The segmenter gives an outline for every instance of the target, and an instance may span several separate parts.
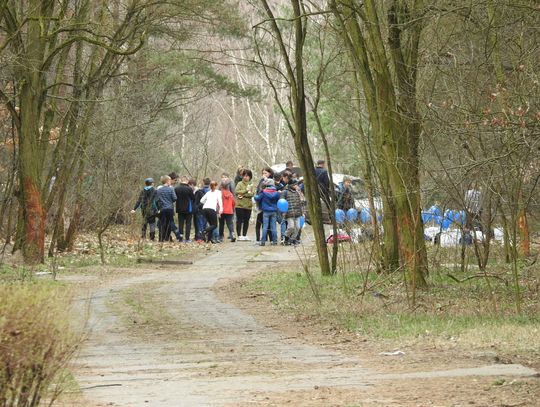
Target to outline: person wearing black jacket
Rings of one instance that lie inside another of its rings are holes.
[[[201,242],[203,239],[202,231],[206,228],[206,220],[203,213],[202,208],[203,205],[200,202],[203,196],[208,192],[211,181],[210,178],[204,178],[202,186],[198,189],[194,188],[194,201],[193,211],[194,215],[195,223],[195,240]],[[192,185],[195,187],[197,181],[193,180]]]
[[[178,223],[179,233],[186,242],[190,242],[190,238],[192,219],[195,207],[194,203],[195,197],[193,189],[189,184],[189,179],[186,177],[181,177],[180,182],[175,188],[175,192],[177,197],[176,206],[176,211],[178,215]]]
[[[315,174],[319,189],[321,197],[326,206],[330,209],[330,182],[328,172],[325,167],[325,160],[317,160],[317,167],[315,167]]]

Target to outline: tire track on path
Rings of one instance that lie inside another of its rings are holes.
[[[299,343],[287,338],[270,328],[261,325],[251,316],[231,305],[219,302],[212,289],[218,280],[236,276],[240,277],[264,268],[269,263],[249,260],[297,260],[296,252],[279,247],[268,248],[263,251],[258,247],[237,244],[220,246],[219,251],[182,268],[156,271],[148,270],[141,274],[120,279],[95,293],[92,301],[90,322],[91,334],[77,363],[77,379],[90,405],[141,406],[222,406],[250,402],[259,393],[308,390],[320,385],[339,388],[359,388],[373,385],[378,382],[413,378],[424,379],[444,377],[493,376],[530,376],[536,372],[521,365],[494,365],[477,368],[407,373],[383,374],[362,367],[362,361],[335,351]],[[169,314],[181,327],[179,337],[155,340],[130,335],[125,322],[109,305],[110,301],[127,289],[148,283],[157,284],[155,291]]]

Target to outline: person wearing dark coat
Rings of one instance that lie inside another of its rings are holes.
[[[337,208],[345,211],[346,213],[350,209],[355,207],[354,197],[350,178],[345,177],[342,184],[339,185],[337,192]]]
[[[321,197],[324,203],[330,208],[330,181],[329,177],[328,172],[325,167],[325,160],[317,160],[317,167],[315,167],[315,175],[318,185]]]
[[[132,211],[133,214],[140,207],[143,219],[142,224],[142,239],[146,239],[146,231],[149,226],[149,232],[150,240],[155,240],[156,222],[156,216],[158,211],[156,201],[156,191],[153,185],[155,180],[152,178],[147,178],[145,181],[145,187],[140,193],[139,197]]]
[[[175,188],[175,192],[177,197],[176,206],[176,212],[178,215],[178,224],[179,232],[181,236],[181,240],[185,240],[186,242],[190,242],[190,237],[192,221],[194,209],[194,203],[195,197],[193,189],[189,184],[189,179],[186,177],[182,177],[179,184]]]

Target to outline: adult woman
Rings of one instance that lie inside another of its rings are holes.
[[[244,169],[242,175],[242,180],[237,183],[236,188],[236,197],[237,197],[235,210],[236,214],[236,227],[237,237],[239,241],[244,241],[249,240],[247,233],[253,205],[252,198],[254,195],[254,190],[252,182],[252,171],[248,169]]]
[[[202,197],[200,202],[203,204],[203,214],[209,225],[203,230],[205,241],[215,243],[217,242],[212,238],[214,229],[216,229],[218,224],[218,214],[221,215],[223,210],[222,194],[220,190],[217,189],[217,182],[213,181],[210,184],[210,190]]]

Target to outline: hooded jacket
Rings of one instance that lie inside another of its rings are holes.
[[[148,218],[155,216],[158,212],[156,200],[156,189],[152,186],[145,186],[143,190],[140,192],[139,197],[133,209],[137,210],[140,206],[143,217]]]
[[[278,208],[277,207],[277,203],[280,197],[279,193],[274,186],[269,186],[262,190],[260,193],[255,196],[255,200],[260,203],[260,209],[264,212],[277,212]]]
[[[221,190],[222,194],[222,198],[223,208],[222,213],[228,215],[234,214],[235,203],[235,199],[234,196],[231,191],[230,191],[226,189]]]

